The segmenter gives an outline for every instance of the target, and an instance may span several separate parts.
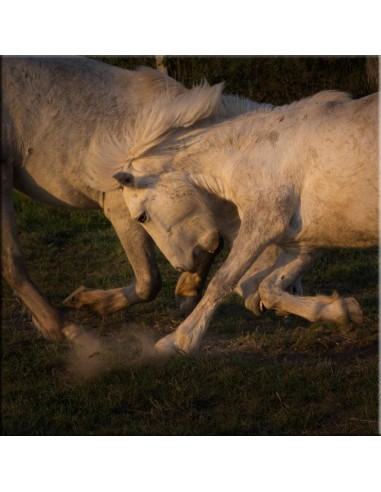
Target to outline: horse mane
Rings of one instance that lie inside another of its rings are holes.
[[[133,76],[131,78],[131,92],[133,99],[133,103],[138,106],[142,105],[159,94],[164,93],[170,94],[174,97],[188,90],[180,83],[166,74],[152,68],[144,66],[140,66],[132,72]]]
[[[112,176],[134,159],[141,157],[154,147],[161,143],[166,137],[177,129],[190,127],[196,123],[211,116],[220,102],[224,83],[211,86],[205,82],[188,90],[175,91],[171,88],[160,93],[154,98],[142,106],[135,116],[133,123],[124,127],[122,134],[119,138],[112,135],[106,135],[102,133],[93,137],[90,143],[87,173],[84,177],[89,185],[101,191],[109,191],[117,188],[118,184]]]
[[[223,94],[220,103],[215,110],[211,116],[211,120],[214,122],[236,117],[236,116],[245,114],[249,112],[260,110],[269,110],[275,107],[271,104],[263,103],[258,103],[247,98],[245,98],[235,95],[227,94]]]
[[[346,92],[341,91],[337,90],[324,90],[314,95],[301,100],[300,103],[307,102],[347,102],[353,99],[352,95]]]
[[[215,109],[219,102],[224,84],[218,84],[214,86],[204,83],[174,97],[174,99],[171,93],[166,92],[161,95],[151,104],[145,104],[137,115],[133,126],[128,128],[128,130],[124,136],[130,147],[129,154],[130,159],[135,159],[145,154],[151,149],[161,143],[169,134],[178,129],[183,128],[187,128],[204,119],[210,116]]]

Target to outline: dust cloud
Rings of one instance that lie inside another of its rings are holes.
[[[99,336],[95,332],[88,330],[84,330],[72,338],[68,355],[67,366],[68,371],[75,377],[81,379],[86,379],[93,378],[103,373],[114,369],[147,365],[159,364],[161,361],[154,347],[157,338],[147,326],[130,323],[112,329],[112,332],[106,336]]]

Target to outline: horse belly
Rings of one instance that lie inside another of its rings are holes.
[[[101,193],[90,189],[74,176],[71,176],[69,169],[65,169],[61,166],[53,163],[41,164],[41,161],[28,159],[22,167],[17,167],[14,171],[14,188],[29,196],[35,200],[50,205],[90,210],[99,208],[100,198]]]
[[[310,197],[307,203],[302,204],[300,212],[300,227],[296,237],[297,241],[306,242],[318,247],[338,247],[343,248],[372,247],[378,245],[378,194],[375,188],[370,187],[366,190],[352,189],[348,195],[348,199],[344,199],[346,190],[338,188],[328,201],[318,196]]]

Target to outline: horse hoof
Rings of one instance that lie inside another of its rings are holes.
[[[363,321],[363,316],[361,308],[359,304],[356,299],[352,298],[345,298],[344,300],[346,305],[348,316],[351,322],[355,323],[356,324],[361,324]]]
[[[175,345],[167,340],[167,337],[164,337],[157,342],[154,347],[155,353],[161,358],[171,358],[177,355],[177,351]]]
[[[247,309],[257,316],[261,316],[262,312],[263,312],[261,306],[262,302],[260,299],[258,293],[251,295],[245,300],[245,305],[246,309]]]
[[[81,307],[79,306],[78,305],[78,300],[79,300],[77,296],[83,292],[89,290],[84,286],[80,286],[62,301],[64,305],[76,308]]]

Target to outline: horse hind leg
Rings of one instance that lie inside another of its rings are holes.
[[[65,319],[62,313],[50,305],[44,298],[29,276],[17,232],[17,226],[13,202],[13,194],[12,179],[13,175],[11,161],[2,161],[1,192],[2,241],[2,272],[3,276],[17,297],[19,297],[32,314],[33,323],[45,338],[53,340],[63,340],[66,336],[73,338],[82,331],[80,327],[69,322]]]
[[[356,323],[358,324],[362,322],[362,314],[361,309],[357,301],[353,298],[341,298],[336,292],[331,296],[303,296],[289,294],[286,290],[302,273],[306,271],[317,256],[318,252],[311,252],[293,255],[283,252],[277,262],[278,267],[267,277],[262,282],[259,287],[259,295],[264,306],[268,309],[275,309],[279,315],[295,314],[313,322],[320,321],[328,321],[345,325],[351,323]]]

